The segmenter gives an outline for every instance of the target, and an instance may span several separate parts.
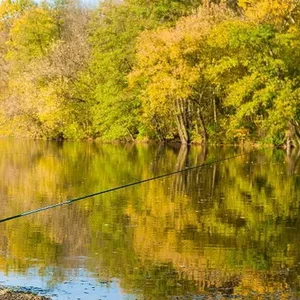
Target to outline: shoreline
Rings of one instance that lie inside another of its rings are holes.
[[[34,294],[19,291],[15,291],[4,287],[0,287],[0,300],[51,300],[51,298]]]

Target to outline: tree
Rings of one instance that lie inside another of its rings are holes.
[[[175,28],[165,29],[159,29],[155,31],[142,33],[137,48],[137,61],[135,69],[131,75],[132,81],[142,87],[142,94],[144,114],[147,122],[154,125],[157,133],[161,135],[160,128],[165,128],[163,137],[166,138],[168,133],[175,131],[179,136],[182,143],[190,143],[195,135],[200,135],[204,142],[207,138],[207,122],[213,123],[216,119],[215,99],[212,91],[212,87],[206,77],[206,69],[212,58],[207,43],[207,39],[213,27],[226,18],[226,12],[230,18],[230,14],[224,6],[212,6],[208,8],[203,8],[196,14],[182,19],[177,22]],[[176,123],[177,129],[173,128]]]
[[[140,135],[148,135],[149,130],[146,130],[140,119],[140,100],[136,95],[135,91],[128,88],[128,75],[132,70],[135,59],[135,46],[138,35],[144,30],[154,28],[160,25],[167,24],[173,24],[178,17],[186,14],[196,7],[196,2],[192,1],[184,2],[171,0],[167,1],[153,1],[150,3],[138,0],[131,0],[122,2],[106,1],[102,2],[93,19],[90,26],[92,55],[89,72],[97,79],[93,95],[95,104],[93,117],[95,130],[103,137],[114,138],[136,139]]]
[[[86,12],[72,3],[56,6],[50,6],[42,2],[39,6],[30,7],[12,21],[8,32],[9,40],[4,57],[10,66],[8,78],[7,92],[1,104],[5,124],[9,126],[5,127],[6,134],[14,130],[14,134],[28,135],[41,138],[83,138],[90,135],[89,124],[89,107],[81,100],[77,79],[80,73],[86,66],[86,62],[89,56],[89,48],[87,42],[87,32],[86,27],[88,16]]]
[[[1,89],[0,98],[0,103],[5,100],[8,95],[8,86],[10,69],[11,65],[6,59],[8,49],[9,33],[12,25],[15,20],[27,10],[34,6],[34,2],[27,0],[23,0],[13,1],[5,0],[0,2],[0,91]],[[5,113],[0,112],[0,123],[2,126],[5,121]]]
[[[16,19],[13,23],[9,33],[9,47],[7,55],[7,59],[28,62],[33,59],[42,57],[48,54],[52,44],[58,37],[58,26],[50,9],[46,7],[35,7],[25,12],[21,17]]]
[[[290,123],[294,124],[293,120],[297,120],[299,86],[297,78],[299,74],[298,63],[294,59],[299,56],[298,33],[279,33],[275,25],[254,23],[241,21],[225,22],[214,29],[210,42],[216,53],[222,53],[222,55],[216,58],[210,69],[210,76],[222,92],[225,99],[225,104],[231,113],[230,119],[229,134],[233,135],[241,128],[247,129],[249,133],[260,139],[266,137],[277,143],[281,143],[284,138],[284,131],[288,128]]]

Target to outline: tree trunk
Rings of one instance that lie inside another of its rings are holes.
[[[213,108],[214,122],[216,126],[217,124],[217,118],[216,103],[216,98],[214,94],[212,99],[213,103]]]
[[[133,134],[129,128],[127,126],[127,130],[129,135],[132,142],[135,141],[134,135]]]
[[[202,134],[204,143],[208,142],[207,141],[207,133],[205,125],[203,116],[201,112],[201,109],[198,108],[198,113],[200,125],[202,130]]]
[[[178,131],[180,138],[182,144],[188,144],[189,142],[189,137],[186,126],[185,121],[184,111],[181,102],[180,104],[181,100],[177,100],[175,101],[177,110],[176,117],[177,124],[178,130]]]

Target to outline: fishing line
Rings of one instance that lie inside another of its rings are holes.
[[[216,164],[233,159],[252,153],[259,152],[271,148],[269,147],[261,149],[251,151],[221,159],[210,162],[203,163],[203,164],[185,168],[180,170],[167,173],[135,182],[129,183],[108,189],[86,195],[80,197],[67,200],[66,201],[39,208],[18,214],[8,217],[0,219],[0,223],[7,222],[7,221],[23,217],[40,212],[58,207],[68,205],[75,202],[94,197],[100,195],[119,190],[151,181],[170,176],[200,168]]]

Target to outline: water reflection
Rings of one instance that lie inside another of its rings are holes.
[[[115,192],[49,211],[0,224],[0,268],[8,281],[11,273],[28,276],[31,269],[36,271],[31,276],[44,280],[60,297],[61,286],[82,277],[83,269],[86,282],[96,281],[100,284],[108,284],[107,292],[117,281],[122,291],[118,297],[135,294],[137,299],[176,299],[199,296],[226,298],[242,297],[278,297],[282,299],[299,296],[300,261],[299,222],[299,155],[295,151],[288,156],[281,150],[272,149],[248,154],[238,158]],[[126,183],[150,177],[240,153],[248,149],[185,147],[154,145],[98,145],[94,143],[64,143],[0,140],[0,218],[13,214]],[[90,293],[85,299],[94,299]],[[76,289],[77,284],[72,284],[72,289]]]

